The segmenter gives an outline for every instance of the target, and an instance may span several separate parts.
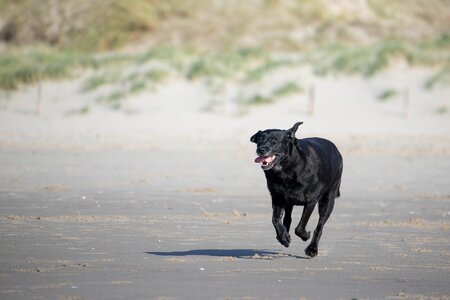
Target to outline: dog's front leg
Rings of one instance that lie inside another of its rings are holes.
[[[285,226],[283,225],[282,220],[284,212],[284,208],[280,206],[273,204],[273,211],[272,222],[275,228],[277,236],[276,236],[278,241],[283,245],[288,248],[290,243],[291,239],[291,238]]]

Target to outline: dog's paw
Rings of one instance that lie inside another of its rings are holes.
[[[317,256],[318,252],[318,248],[316,246],[310,245],[305,249],[306,256],[307,255],[311,257],[313,257]]]
[[[310,237],[310,231],[307,231],[296,228],[295,230],[295,234],[299,237],[304,241],[307,241]]]
[[[281,235],[277,235],[277,239],[283,246],[288,247],[289,247],[289,246],[291,239],[291,238],[288,232],[285,232]]]

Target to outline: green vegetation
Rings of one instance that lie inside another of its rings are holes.
[[[247,105],[256,105],[269,104],[274,102],[275,100],[275,99],[269,96],[259,95],[261,94],[256,94],[247,99],[246,99],[242,102]]]
[[[87,69],[94,73],[84,80],[83,89],[85,93],[98,93],[100,102],[119,107],[123,98],[155,87],[171,76],[203,81],[214,94],[229,81],[241,86],[262,82],[278,71],[301,66],[311,66],[317,75],[338,73],[373,76],[396,61],[403,61],[411,65],[433,67],[437,72],[424,83],[427,89],[450,85],[450,13],[447,0],[416,0],[404,1],[370,0],[344,5],[342,0],[307,0],[299,2],[283,0],[242,1],[186,0],[132,0],[128,1],[114,0],[0,0],[0,41],[5,44],[0,51],[0,89],[12,90],[47,79],[56,79],[78,76]],[[257,94],[240,101],[249,104],[270,103],[290,95],[303,92],[303,88],[294,82],[287,82],[267,95]],[[395,95],[394,91],[388,91],[378,99],[386,100]]]
[[[395,60],[404,60],[411,65],[422,66],[441,67],[443,64],[446,69],[450,64],[450,53],[447,46],[443,41],[443,36],[436,39],[413,44],[409,42],[398,40],[389,40],[377,42],[370,45],[356,46],[352,46],[341,44],[334,44],[315,51],[305,57],[310,63],[314,65],[316,74],[325,75],[331,72],[337,73],[356,74],[361,74],[368,77],[372,76],[390,65],[388,64]]]
[[[442,115],[447,114],[449,110],[447,106],[444,105],[439,107],[436,110],[436,114]]]
[[[12,47],[3,52],[0,56],[0,89],[9,90],[18,89],[21,85],[32,84],[44,79],[60,79],[69,77],[75,75],[79,71],[85,69],[94,69],[107,70],[93,76],[85,83],[84,88],[87,91],[96,89],[106,84],[118,82],[122,80],[121,70],[148,62],[152,60],[156,61],[162,56],[158,55],[159,49],[153,49],[142,54],[90,54],[65,50],[64,51],[48,47],[41,46],[34,48],[22,48]],[[162,70],[152,70],[140,76],[150,80],[160,82],[166,77],[167,73]],[[115,68],[116,70],[111,72],[110,68]],[[172,64],[176,60],[171,60]]]
[[[228,78],[249,77],[249,75],[244,75],[253,72],[252,67],[266,64],[272,60],[269,53],[261,49],[249,48],[239,48],[239,49],[210,54],[202,53],[197,53],[193,59],[191,63],[188,63],[186,77],[191,80],[208,77],[213,78]]]
[[[130,95],[142,92],[148,89],[152,89],[159,83],[166,79],[170,75],[167,71],[157,68],[144,71],[140,70],[135,70],[127,74],[125,68],[121,72],[114,70],[103,71],[99,74],[95,74],[86,80],[84,87],[84,91],[88,92],[92,92],[106,86],[108,89],[113,91],[104,95],[98,97],[98,102],[107,104],[111,107],[115,109],[121,108],[121,103],[123,99]]]
[[[257,93],[246,98],[238,100],[240,104],[245,106],[260,105],[270,104],[276,101],[284,99],[284,98],[298,94],[304,93],[304,89],[298,84],[294,82],[290,81],[281,84],[268,93]]]
[[[119,80],[118,75],[117,73],[104,73],[100,74],[94,75],[87,80],[84,85],[83,90],[87,91],[91,91],[99,88],[107,84],[114,83],[118,81]]]
[[[88,67],[95,68],[99,67],[99,61],[91,55],[74,53],[65,51],[63,52],[52,49],[44,49],[40,48],[32,51],[25,50],[11,49],[0,55],[0,89],[16,89],[22,84],[29,84],[34,83],[40,80],[47,79],[63,78],[72,74],[73,69],[78,68],[84,68]]]
[[[398,91],[394,89],[387,89],[380,94],[379,94],[377,98],[382,101],[386,101],[394,97],[398,96]]]
[[[307,64],[312,65],[316,74],[321,75],[332,73],[359,74],[366,76],[372,76],[387,67],[391,61],[402,59],[413,65],[433,66],[437,68],[436,74],[425,83],[426,89],[442,85],[448,85],[450,81],[450,52],[437,46],[443,39],[413,46],[397,41],[382,42],[367,46],[349,46],[341,44],[328,45],[306,53],[287,58],[280,55],[276,56],[262,49],[247,48],[211,54],[172,48],[155,48],[143,53],[135,54],[89,54],[44,47],[19,49],[15,47],[7,50],[0,57],[0,89],[13,90],[24,84],[31,84],[43,79],[57,79],[69,77],[86,68],[103,70],[90,78],[83,87],[87,92],[108,84],[112,84],[124,81],[141,81],[141,88],[146,81],[161,82],[172,72],[189,80],[208,79],[230,79],[246,82],[260,81],[269,74],[284,68],[287,69]],[[135,72],[124,79],[124,70],[155,62],[164,65],[162,69],[154,69],[142,74]],[[135,86],[134,90],[142,90]],[[111,71],[112,68],[120,71]]]
[[[279,98],[285,97],[297,94],[304,93],[304,89],[301,86],[294,82],[287,82],[276,88],[272,93],[273,96]]]
[[[167,71],[157,69],[153,69],[143,72],[139,71],[135,71],[127,75],[122,74],[123,71],[107,69],[107,71],[102,71],[98,74],[95,74],[86,80],[84,86],[84,90],[89,92],[100,88],[106,85],[118,85],[125,86],[130,85],[132,86],[130,90],[134,92],[141,91],[146,87],[148,83],[158,83],[166,79],[169,75]]]
[[[447,65],[437,72],[430,78],[425,82],[425,88],[429,89],[433,89],[437,86],[446,86],[450,85],[450,65]]]
[[[78,109],[75,109],[68,112],[67,113],[68,116],[79,115],[85,115],[89,113],[90,112],[90,108],[88,106],[84,106]]]

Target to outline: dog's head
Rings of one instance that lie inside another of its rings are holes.
[[[281,170],[280,162],[286,159],[295,142],[295,134],[298,128],[303,122],[296,122],[293,127],[287,130],[275,129],[270,129],[262,131],[259,131],[250,138],[250,141],[257,144],[256,154],[258,155],[254,162],[260,163],[262,169],[266,171],[273,168],[277,171]]]

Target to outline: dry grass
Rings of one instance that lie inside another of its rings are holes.
[[[355,2],[324,0],[252,0],[248,1],[178,0],[133,0],[124,2],[119,0],[20,0],[16,1],[0,0],[0,40],[7,44],[0,56],[0,89],[16,89],[23,85],[46,79],[64,78],[83,68],[97,68],[112,64],[139,64],[155,58],[165,61],[177,72],[188,79],[206,79],[258,81],[271,71],[301,63],[311,64],[317,74],[325,75],[331,72],[355,73],[370,77],[388,66],[392,61],[403,60],[412,65],[424,65],[436,68],[436,74],[424,84],[426,88],[445,86],[449,84],[450,56],[450,11],[446,0],[430,0],[425,3],[419,0],[403,1],[372,0]],[[109,83],[133,81],[127,93],[107,95],[104,101],[116,104],[127,95],[145,90],[157,80],[138,74],[131,79],[120,74],[112,78],[99,75],[87,83],[85,89],[92,90]],[[273,102],[272,96],[255,95],[248,102],[263,103]],[[296,53],[296,61],[281,59],[273,53]],[[105,58],[92,52],[124,50],[127,54],[108,54]]]
[[[16,1],[0,0],[0,39],[9,42],[20,43],[41,42],[77,50],[107,50],[116,49],[130,42],[140,40],[149,45],[191,46],[200,49],[218,49],[242,47],[261,47],[271,50],[295,51],[309,49],[325,43],[334,42],[362,43],[366,44],[388,38],[413,41],[428,40],[446,33],[450,25],[450,13],[447,0],[432,0],[424,2],[419,0],[401,1],[374,0],[353,2],[349,6],[348,1],[316,0],[295,1],[291,0],[252,0],[248,1],[178,0],[153,1],[139,0],[122,1],[118,0],[24,0]]]

